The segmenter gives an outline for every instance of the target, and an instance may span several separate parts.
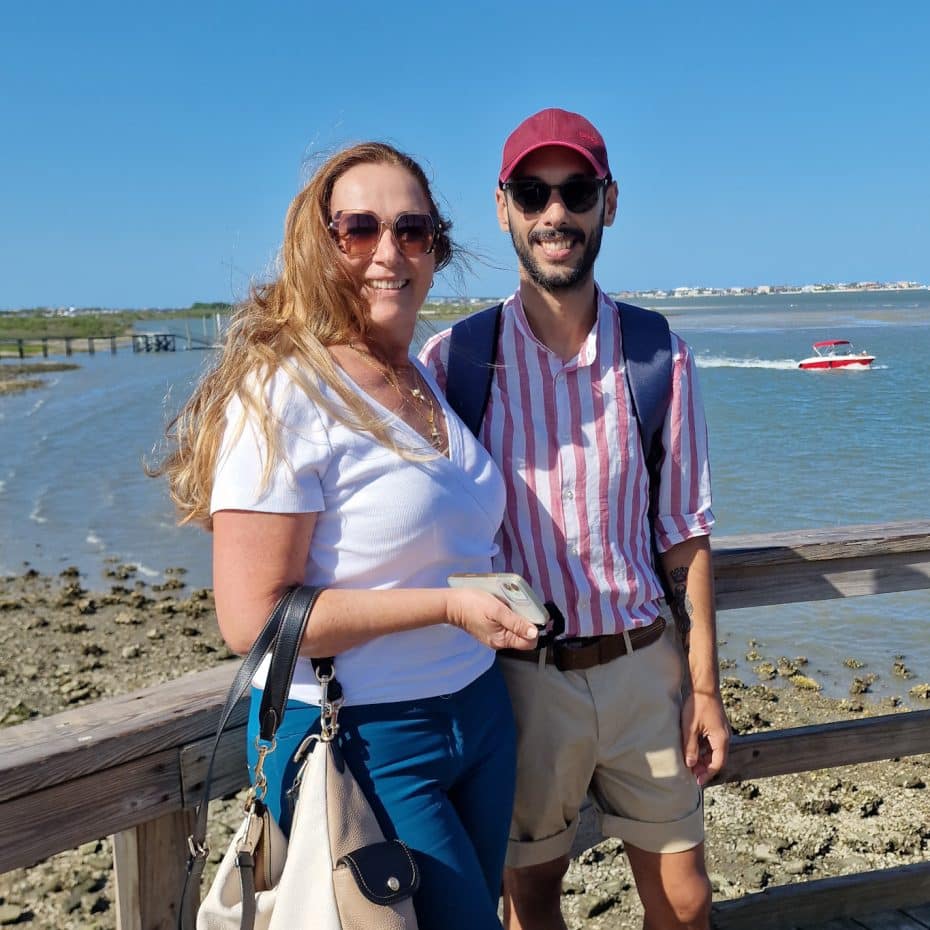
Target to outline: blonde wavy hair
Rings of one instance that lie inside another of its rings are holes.
[[[367,142],[342,150],[326,160],[292,202],[288,210],[277,278],[267,283],[252,285],[248,299],[236,309],[217,363],[200,381],[192,395],[166,429],[167,450],[157,467],[147,469],[151,475],[165,475],[182,523],[193,522],[212,529],[209,507],[217,459],[225,433],[227,404],[234,397],[240,398],[245,411],[236,428],[241,432],[247,418],[257,424],[267,445],[262,477],[266,484],[282,453],[277,419],[265,401],[267,384],[278,370],[283,370],[308,398],[354,430],[370,432],[377,441],[407,457],[413,453],[397,445],[386,422],[341,378],[327,347],[364,339],[368,328],[368,304],[361,293],[360,284],[344,262],[329,229],[331,196],[335,182],[353,166],[380,163],[407,169],[421,185],[438,231],[434,246],[436,271],[448,266],[456,251],[449,236],[450,223],[440,214],[423,169],[413,158],[385,143]],[[338,408],[322,394],[322,384],[330,389],[342,404]]]

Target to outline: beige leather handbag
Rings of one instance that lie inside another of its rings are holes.
[[[274,750],[274,734],[282,720],[297,653],[306,623],[320,589],[303,586],[291,590],[282,598],[236,676],[217,732],[217,741],[233,708],[249,685],[257,665],[270,649],[272,661],[260,711],[259,755],[243,821],[227,849],[214,880],[197,913],[196,930],[417,930],[412,898],[420,882],[415,857],[400,840],[386,840],[369,803],[343,757],[338,745],[340,693],[329,659],[312,661],[322,688],[320,732],[307,736],[296,755],[299,766],[291,792],[296,801],[289,842],[262,802],[265,787],[262,769],[265,757]],[[206,812],[213,761],[212,755],[195,830],[189,842],[192,854],[185,894],[199,883],[205,857]]]

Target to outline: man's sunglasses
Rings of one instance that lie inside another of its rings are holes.
[[[537,213],[543,211],[549,203],[553,191],[558,191],[565,208],[573,213],[583,213],[593,208],[597,202],[601,190],[605,188],[611,183],[610,175],[601,179],[585,177],[572,178],[558,185],[552,185],[534,178],[522,178],[500,183],[500,188],[505,191],[509,191],[513,200],[521,210],[527,213]]]
[[[368,211],[349,210],[335,212],[329,227],[340,250],[351,258],[369,258],[375,253],[385,228],[390,229],[400,252],[409,258],[433,252],[436,233],[436,226],[431,215],[424,213],[405,212],[399,214],[389,222]]]

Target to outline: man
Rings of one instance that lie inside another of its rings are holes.
[[[626,380],[618,311],[592,276],[604,229],[615,221],[618,196],[601,133],[580,115],[548,108],[522,122],[505,142],[496,198],[499,226],[510,234],[520,265],[519,288],[502,309],[492,390],[479,434],[504,473],[509,497],[495,569],[522,573],[542,597],[560,608],[566,620],[565,636],[546,649],[501,657],[518,724],[519,772],[504,884],[505,923],[509,930],[565,930],[560,908],[561,885],[585,796],[589,791],[600,814],[602,833],[622,839],[645,911],[645,930],[705,929],[709,926],[710,886],[704,862],[701,788],[724,763],[730,733],[719,693],[709,532],[713,524],[705,423],[690,349],[672,333],[671,397],[662,434],[664,452],[653,528],[649,515],[649,475]],[[428,342],[422,355],[444,387],[449,353],[447,331]],[[662,588],[652,556],[653,531],[678,623],[666,622]]]

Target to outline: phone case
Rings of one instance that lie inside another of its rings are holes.
[[[547,625],[550,618],[545,607],[526,580],[516,573],[459,573],[448,576],[448,585],[455,587],[476,587],[497,597],[515,612],[525,617],[538,626],[543,627]]]

